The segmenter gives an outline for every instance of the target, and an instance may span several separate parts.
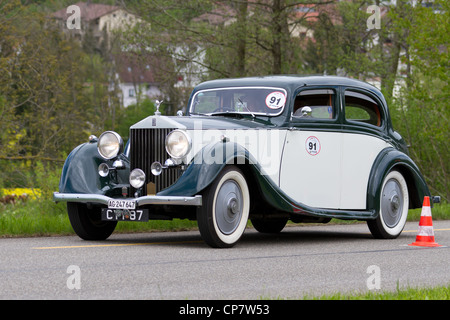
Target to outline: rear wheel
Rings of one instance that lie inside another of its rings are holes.
[[[405,225],[407,217],[409,204],[409,198],[407,184],[401,173],[397,171],[391,171],[384,179],[380,195],[380,207],[378,217],[374,220],[367,221],[369,229],[375,238],[384,239],[390,239],[397,238],[402,231]]]
[[[203,193],[203,204],[197,214],[198,227],[201,235],[205,242],[212,247],[222,248],[234,246],[238,241],[244,232],[248,219],[250,204],[250,198],[248,186],[245,178],[241,170],[234,166],[227,166],[219,175],[215,180]]]
[[[263,233],[278,233],[282,231],[286,224],[288,220],[287,218],[277,218],[275,219],[253,219],[251,220],[252,224],[257,231]]]
[[[101,220],[101,208],[99,207],[88,208],[87,204],[67,202],[67,205],[69,220],[76,234],[81,238],[85,240],[105,240],[111,235],[117,225],[117,221],[114,222]]]

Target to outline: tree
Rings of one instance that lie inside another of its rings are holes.
[[[0,2],[0,19],[1,23],[0,44],[0,125],[2,129],[0,136],[0,171],[5,183],[20,183],[7,181],[18,178],[24,183],[32,183],[27,172],[32,172],[34,161],[45,161],[46,165],[61,164],[67,154],[78,144],[86,140],[91,133],[99,134],[106,125],[105,119],[110,119],[108,99],[108,85],[105,74],[101,72],[100,61],[93,65],[78,43],[67,37],[53,24],[47,19],[45,14],[33,10],[19,1]],[[99,73],[90,73],[95,66]]]
[[[134,5],[127,3],[127,9],[136,12],[145,22],[145,26],[139,26],[127,39],[133,49],[139,48],[162,54],[173,59],[174,65],[172,72],[182,74],[195,80],[196,82],[213,78],[252,76],[269,74],[296,73],[303,71],[301,52],[299,48],[299,39],[294,39],[292,35],[306,20],[306,15],[298,15],[297,6],[317,7],[333,2],[321,0],[305,0],[301,1],[289,0],[224,0],[216,1],[198,0],[185,2],[161,0],[143,0],[138,4]]]
[[[449,1],[434,1],[434,8],[421,6],[409,7],[413,16],[396,16],[395,23],[404,30],[410,30],[404,40],[404,46],[407,50],[402,60],[407,66],[405,84],[398,98],[393,101],[393,114],[396,127],[403,134],[410,145],[410,153],[423,172],[433,194],[441,195],[446,201],[450,201],[449,174],[450,155],[449,148],[450,135],[448,126],[450,118],[449,57],[448,51],[450,26]]]

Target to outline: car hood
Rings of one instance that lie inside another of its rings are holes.
[[[197,129],[247,129],[268,128],[275,127],[275,125],[269,121],[263,120],[259,118],[254,118],[248,117],[240,119],[221,116],[164,116],[154,115],[156,116],[150,116],[131,126],[131,129],[162,128],[176,128],[188,130]]]

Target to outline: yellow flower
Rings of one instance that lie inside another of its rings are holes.
[[[13,195],[20,196],[25,194],[27,195],[29,199],[35,199],[39,198],[42,194],[41,190],[40,189],[32,188],[3,188],[5,189],[0,189],[0,193],[4,196],[9,195]]]

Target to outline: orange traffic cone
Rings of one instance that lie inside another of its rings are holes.
[[[433,227],[432,220],[430,202],[430,198],[425,195],[419,225],[418,235],[416,237],[416,241],[408,245],[411,246],[436,247],[442,246],[435,242]]]

